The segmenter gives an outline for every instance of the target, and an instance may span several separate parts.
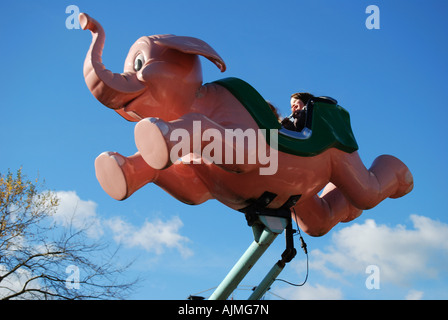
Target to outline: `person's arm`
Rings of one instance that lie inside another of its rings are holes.
[[[290,117],[287,117],[282,120],[281,124],[285,129],[290,130],[296,130],[296,129],[293,122],[290,119]]]

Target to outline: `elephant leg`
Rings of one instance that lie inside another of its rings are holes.
[[[348,199],[355,207],[362,209],[369,209],[374,207],[386,198],[396,198],[404,196],[413,189],[413,177],[410,171],[404,163],[395,157],[388,155],[383,155],[376,158],[369,170],[364,166],[357,152],[349,154],[336,150],[332,155],[333,170],[330,181],[334,183],[337,187]]]
[[[258,140],[263,136],[255,130],[242,131],[249,128],[234,130],[227,129],[202,114],[192,113],[184,116],[177,120],[168,122],[155,118],[147,118],[138,122],[134,131],[136,145],[144,160],[152,167],[158,169],[166,169],[178,159],[193,153],[196,157],[192,164],[205,162],[216,164],[225,170],[239,173],[248,172],[260,167],[257,157]],[[237,142],[242,142],[243,146],[239,146]],[[252,142],[244,142],[246,138]],[[236,137],[239,133],[242,136]]]
[[[181,161],[177,161],[170,167],[164,170],[159,170],[153,182],[178,200],[191,205],[197,205],[213,198],[208,189],[190,165],[182,163]]]
[[[330,230],[338,223],[351,221],[361,215],[362,211],[351,204],[340,190],[334,185],[334,184],[330,183],[323,190],[321,195],[315,195],[307,199],[301,199],[294,208],[293,214],[296,221],[303,231],[312,236],[321,236],[325,234]]]
[[[139,152],[146,163],[153,168],[158,169],[164,169],[171,165],[169,147],[167,139],[165,137],[169,132],[169,127],[165,121],[155,118],[145,118],[137,123],[134,130],[135,142]]]
[[[129,197],[136,191],[148,183],[152,182],[159,186],[179,200],[189,204],[199,204],[211,198],[210,194],[205,186],[190,167],[179,162],[166,170],[161,171],[152,168],[146,163],[138,152],[134,156],[127,157],[115,152],[104,152],[95,159],[95,167],[97,179],[104,190],[108,195],[117,200],[123,200]]]
[[[115,152],[105,152],[96,157],[95,164],[96,177],[104,191],[110,196],[117,200],[124,200],[146,184],[153,181],[157,173],[156,170],[147,165],[139,153],[129,157],[127,157]]]

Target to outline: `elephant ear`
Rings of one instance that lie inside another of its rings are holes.
[[[212,62],[223,72],[226,70],[226,66],[223,60],[215,50],[209,45],[205,42],[199,39],[191,37],[181,36],[174,36],[168,37],[160,38],[154,41],[157,44],[170,48],[178,50],[185,53],[191,54],[195,54],[200,55],[206,58]]]

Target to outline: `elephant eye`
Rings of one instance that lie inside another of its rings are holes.
[[[134,64],[134,70],[137,71],[141,70],[141,69],[143,66],[144,62],[144,58],[143,54],[140,53],[135,59]]]

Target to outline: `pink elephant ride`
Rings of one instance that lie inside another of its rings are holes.
[[[358,217],[363,210],[373,208],[384,199],[402,197],[413,189],[413,175],[403,162],[390,155],[378,156],[368,170],[363,164],[357,152],[358,146],[351,130],[349,114],[332,99],[323,97],[314,99],[309,107],[307,126],[302,132],[293,132],[283,129],[269,106],[256,90],[241,79],[229,78],[203,84],[201,65],[198,54],[213,62],[223,73],[227,67],[219,54],[205,42],[196,38],[171,35],[157,35],[139,38],[132,46],[127,56],[122,74],[112,73],[102,64],[102,52],[106,35],[100,24],[86,14],[81,13],[79,18],[82,28],[91,31],[93,39],[84,63],[84,77],[89,90],[104,105],[114,110],[127,120],[135,122],[135,141],[138,152],[127,157],[116,152],[104,152],[95,159],[96,176],[104,191],[116,200],[124,200],[148,183],[153,182],[178,200],[191,205],[198,205],[210,199],[216,199],[232,209],[247,212],[254,206],[268,210],[287,208],[303,231],[313,236],[323,236],[339,222],[348,222]]]

